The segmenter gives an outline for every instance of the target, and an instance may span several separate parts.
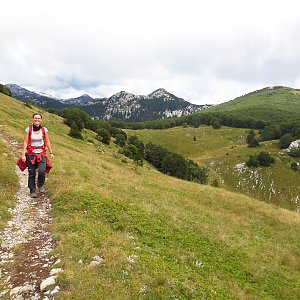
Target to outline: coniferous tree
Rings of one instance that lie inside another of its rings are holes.
[[[253,129],[252,128],[247,136],[246,140],[247,140],[248,147],[259,147],[259,142],[257,140],[255,133]]]

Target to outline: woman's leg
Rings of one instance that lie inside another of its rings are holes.
[[[34,156],[32,155],[26,155],[26,158],[28,170],[28,188],[30,189],[30,193],[31,193],[35,192],[36,188],[36,181],[35,183],[36,177],[36,164],[32,164],[31,161],[32,160]]]
[[[44,155],[42,158],[42,161],[38,163],[38,188],[39,188],[43,187],[45,180],[46,164],[46,158]]]

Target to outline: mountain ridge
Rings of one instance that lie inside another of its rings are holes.
[[[15,84],[8,84],[6,85],[11,91],[13,97],[24,102],[28,102],[43,108],[55,108],[59,109],[69,107],[76,107],[80,108],[94,118],[107,120],[130,121],[144,121],[158,119],[162,119],[176,116],[177,117],[184,116],[213,106],[209,104],[201,105],[193,104],[168,92],[164,88],[160,88],[147,95],[136,95],[125,91],[121,91],[109,97],[103,98],[94,98],[87,94],[74,98],[64,99],[59,99],[52,96],[48,97],[45,93],[30,91],[22,87]]]

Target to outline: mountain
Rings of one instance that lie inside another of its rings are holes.
[[[19,100],[24,102],[28,102],[34,105],[39,106],[43,108],[55,108],[60,109],[65,107],[65,105],[58,99],[52,96],[47,95],[43,93],[39,93],[31,91],[28,90],[15,84],[6,84],[8,85],[4,85],[9,88],[12,94],[12,97]]]
[[[159,89],[148,95],[136,95],[122,91],[106,99],[101,99],[91,103],[81,105],[80,107],[89,114],[94,117],[99,117],[106,120],[142,121],[158,119],[162,119],[170,117],[178,117],[190,114],[212,106],[210,105],[196,105],[188,102],[181,98],[179,98],[163,89]]]
[[[168,92],[164,89],[159,89],[146,96],[142,95],[136,95],[122,91],[108,98],[93,98],[86,94],[76,98],[66,99],[60,99],[40,93],[33,92],[14,84],[5,85],[11,90],[13,97],[19,100],[32,103],[43,108],[53,108],[78,107],[93,117],[106,120],[137,121],[142,121],[167,118],[172,117],[178,117],[188,115],[201,110],[206,109],[212,105],[198,105],[192,104]]]

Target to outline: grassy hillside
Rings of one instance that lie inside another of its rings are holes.
[[[58,280],[62,290],[56,299],[297,299],[300,295],[300,214],[275,207],[237,193],[184,181],[161,174],[147,165],[136,172],[132,163],[123,159],[115,145],[105,146],[95,141],[93,132],[84,132],[85,136],[90,142],[73,139],[67,135],[69,129],[59,117],[44,113],[44,124],[48,127],[56,158],[46,183],[53,205],[53,232],[58,245],[56,252],[61,259],[64,271]],[[21,141],[24,129],[30,120],[32,111],[10,98],[0,95],[0,121],[6,134]],[[104,264],[93,268],[87,266],[95,254],[104,257]],[[12,167],[13,160],[8,164]],[[207,161],[210,155],[207,151]]]
[[[202,112],[203,113],[217,113],[236,116],[237,117],[241,116],[247,118],[251,117],[257,120],[268,122],[279,122],[281,121],[300,120],[300,90],[286,87],[274,87],[272,88],[267,88],[244,95],[235,99],[212,107]]]
[[[251,148],[247,147],[246,142],[247,129],[224,127],[218,130],[214,130],[211,126],[202,126],[198,128],[184,128],[180,127],[164,130],[147,130],[127,131],[129,135],[137,135],[140,139],[146,143],[151,142],[155,143],[181,154],[199,163],[210,166],[211,170],[211,180],[216,179],[220,182],[222,187],[232,191],[241,192],[266,202],[272,203],[291,210],[300,211],[300,172],[292,171],[290,165],[291,161],[296,159],[290,157],[283,151],[277,147],[278,141],[273,141],[263,142],[259,148]],[[248,168],[240,165],[247,161],[250,155],[257,154],[262,151],[270,152],[275,157],[276,161],[272,167],[266,168]]]

